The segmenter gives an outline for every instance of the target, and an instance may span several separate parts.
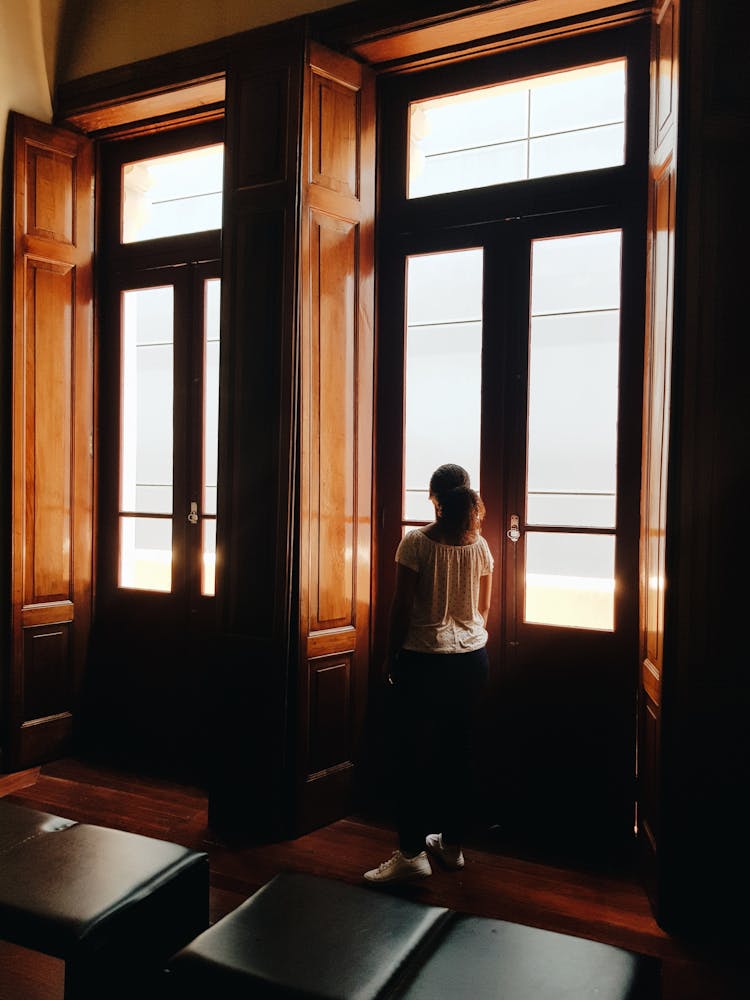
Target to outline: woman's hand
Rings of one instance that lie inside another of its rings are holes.
[[[390,654],[385,660],[382,669],[382,675],[384,682],[387,686],[392,687],[395,685],[395,679],[394,675],[398,654]]]

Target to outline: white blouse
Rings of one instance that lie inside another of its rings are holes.
[[[482,648],[487,642],[487,633],[478,606],[480,577],[492,574],[494,562],[486,540],[480,535],[474,542],[462,546],[450,545],[432,540],[419,528],[405,534],[398,547],[395,561],[418,573],[411,622],[402,648],[421,652],[440,653],[463,653]]]

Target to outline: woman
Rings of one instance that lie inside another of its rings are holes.
[[[467,789],[471,784],[471,747],[475,713],[487,678],[486,625],[490,605],[493,559],[486,541],[480,533],[485,508],[478,493],[471,489],[468,473],[460,465],[441,465],[430,478],[430,497],[435,509],[435,520],[429,526],[408,532],[396,549],[396,588],[390,615],[386,671],[394,696],[396,751],[395,769],[396,811],[399,846],[390,859],[363,875],[370,882],[389,882],[430,875],[432,870],[425,847],[447,868],[461,868],[465,864],[461,844],[468,813]],[[439,779],[438,796],[429,796],[430,783],[436,775]],[[442,833],[428,833],[432,819],[441,822]]]

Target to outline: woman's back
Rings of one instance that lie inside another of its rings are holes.
[[[445,536],[435,524],[426,529],[417,529],[407,533],[397,550],[396,560],[417,574],[410,625],[402,647],[413,651],[454,653],[465,652],[480,648],[486,644],[487,634],[483,617],[479,610],[481,577],[492,574],[493,560],[485,538],[474,532],[474,540],[462,545],[452,544],[437,539]]]

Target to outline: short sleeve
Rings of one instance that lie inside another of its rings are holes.
[[[409,532],[403,537],[396,550],[395,561],[416,572],[420,571],[420,563],[418,555],[418,540],[416,536],[420,533],[418,529]]]
[[[494,566],[494,560],[486,540],[480,535],[482,542],[483,562],[482,575],[489,575],[493,572]]]

